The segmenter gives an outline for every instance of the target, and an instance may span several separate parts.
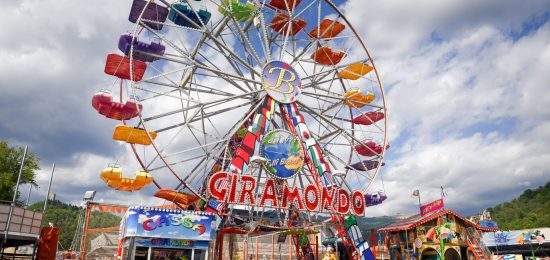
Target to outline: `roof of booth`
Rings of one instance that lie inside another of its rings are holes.
[[[473,222],[462,216],[450,209],[444,209],[422,216],[419,214],[409,217],[391,224],[385,227],[377,230],[380,232],[384,232],[401,231],[408,230],[432,220],[438,217],[449,213],[462,220],[467,224],[465,225],[474,227],[479,230],[486,231],[498,231],[498,228],[491,228],[483,227]]]

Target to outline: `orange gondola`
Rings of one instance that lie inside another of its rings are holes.
[[[345,79],[356,80],[360,78],[368,73],[373,70],[373,67],[366,64],[360,63],[355,63],[357,64],[352,64],[348,66],[343,70],[338,73],[338,76]]]
[[[270,23],[270,27],[275,31],[281,34],[286,35],[287,33],[292,36],[293,36],[300,32],[304,28],[306,27],[307,23],[306,21],[300,18],[290,19],[290,16],[288,14],[280,13],[274,17]],[[291,32],[288,32],[290,28]]]
[[[122,169],[117,166],[109,166],[102,171],[100,175],[101,179],[110,187],[120,191],[125,191],[130,192],[134,191],[139,190],[148,185],[154,180],[152,176],[147,172],[141,170],[137,172],[134,178],[130,178],[122,177]]]
[[[345,52],[341,50],[337,51],[333,51],[331,47],[325,46],[321,46],[323,47],[318,48],[316,52],[314,52],[311,56],[311,58],[317,62],[317,63],[325,65],[335,65],[339,63],[346,55],[346,53]]]
[[[153,195],[156,197],[161,198],[171,202],[173,202],[183,206],[185,205],[189,205],[193,204],[200,199],[198,196],[191,194],[182,193],[171,189],[161,189],[156,193]]]
[[[336,21],[334,21],[330,19],[325,19],[320,22],[320,25],[311,31],[310,36],[316,38],[329,39],[335,37],[345,29],[345,25],[342,24]]]
[[[361,91],[357,89],[353,89],[343,94],[343,97],[349,100],[344,102],[347,106],[352,107],[360,108],[366,105],[371,103],[376,97],[372,92],[367,91],[367,95],[363,95]]]
[[[135,128],[124,125],[117,125],[114,132],[112,137],[114,140],[123,141],[128,143],[146,145],[152,144],[151,139],[155,139],[157,135],[155,131],[148,131],[149,135],[151,138],[150,140],[147,133],[144,129],[139,128]]]

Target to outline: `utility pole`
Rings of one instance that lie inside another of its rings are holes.
[[[420,214],[422,214],[421,207],[420,193],[418,189],[417,189],[413,191],[412,196],[414,196],[418,198],[418,201]]]
[[[50,180],[48,186],[47,195],[44,203],[43,212],[45,212],[49,198],[50,194],[51,186],[55,169],[55,163],[53,163],[52,168],[52,170]]]

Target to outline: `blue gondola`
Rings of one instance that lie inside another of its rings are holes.
[[[179,2],[172,5],[169,12],[168,19],[178,25],[186,27],[198,29],[207,24],[211,17],[211,13],[206,10],[207,9],[193,10],[187,5],[181,2]],[[182,13],[185,17],[181,16]]]

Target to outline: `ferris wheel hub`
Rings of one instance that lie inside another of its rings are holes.
[[[293,103],[301,95],[302,89],[301,80],[297,72],[291,65],[281,61],[271,61],[264,66],[262,74],[262,83],[267,94],[280,103]]]

